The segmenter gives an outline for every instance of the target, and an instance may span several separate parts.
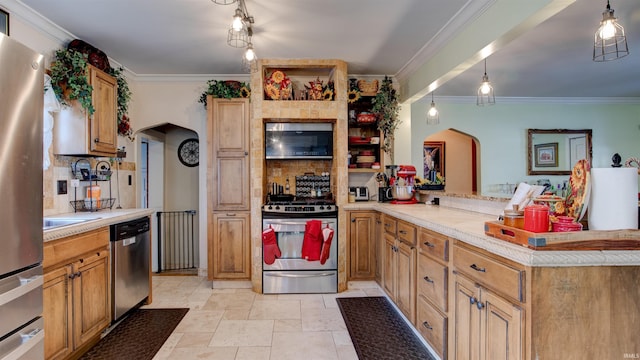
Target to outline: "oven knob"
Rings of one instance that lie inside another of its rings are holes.
[[[326,210],[329,211],[331,210],[331,205],[327,205]]]
[[[272,210],[273,208],[272,204],[271,206],[270,204],[268,207],[268,210]]]
[[[275,210],[279,210],[280,208],[280,206],[276,205]]]
[[[324,210],[324,206],[320,205],[319,208],[319,210]]]

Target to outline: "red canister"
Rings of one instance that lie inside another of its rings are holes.
[[[549,207],[545,205],[536,204],[525,207],[524,212],[524,229],[528,231],[539,233],[540,232],[549,232]]]

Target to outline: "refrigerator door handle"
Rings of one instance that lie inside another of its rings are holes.
[[[39,287],[43,286],[43,275],[37,275],[26,279],[20,278],[20,285],[10,290],[0,294],[0,307],[22,296]]]
[[[22,340],[21,344],[10,352],[1,357],[2,360],[23,360],[28,353],[37,346],[42,346],[41,350],[35,350],[35,353],[38,354],[43,351],[44,337],[44,328],[37,328],[32,330],[27,334],[20,334]],[[39,325],[43,325],[40,322]],[[28,354],[32,356],[34,354]]]

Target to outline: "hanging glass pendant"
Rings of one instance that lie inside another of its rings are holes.
[[[432,99],[430,107],[428,111],[427,112],[427,125],[435,125],[439,124],[439,113],[436,107],[433,96],[433,91],[432,93]]]
[[[593,61],[600,62],[614,60],[621,58],[629,54],[626,36],[623,27],[619,24],[614,16],[614,10],[611,8],[608,0],[606,9],[603,13],[603,19],[600,23],[600,25],[594,36]]]
[[[482,79],[482,83],[478,89],[477,94],[477,106],[494,105],[495,103],[495,96],[493,88],[489,80],[488,76],[486,72],[486,57],[485,60],[485,70],[484,75]]]

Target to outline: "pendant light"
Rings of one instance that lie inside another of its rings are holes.
[[[434,95],[432,91],[431,96],[432,94],[432,99],[430,107],[428,111],[427,112],[427,125],[435,125],[439,124],[439,113],[436,107],[434,100]]]
[[[251,40],[252,30],[249,26],[248,31],[249,36],[248,45],[243,55],[242,62],[242,69],[248,72],[252,72],[255,69],[257,69],[257,56],[254,49]]]
[[[220,5],[229,5],[234,3],[238,0],[210,0],[214,3]]]
[[[614,10],[611,9],[609,1],[607,1],[606,9],[603,13],[603,18],[594,36],[593,61],[601,62],[619,59],[629,54],[627,42],[623,27],[619,24],[614,16]]]
[[[495,103],[495,96],[493,88],[490,83],[486,70],[486,57],[484,60],[484,66],[485,70],[484,75],[482,79],[482,83],[478,89],[477,94],[477,106],[494,105]]]

